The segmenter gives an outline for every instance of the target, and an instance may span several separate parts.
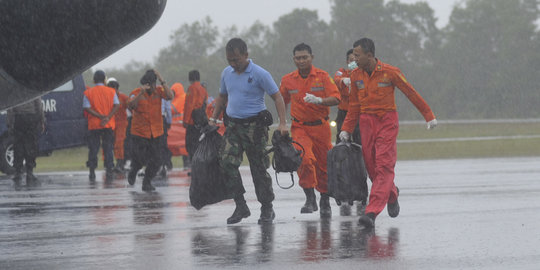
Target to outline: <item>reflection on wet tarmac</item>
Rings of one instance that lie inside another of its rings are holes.
[[[17,190],[8,176],[0,176],[0,269],[251,269],[441,269],[536,269],[540,261],[537,256],[539,217],[539,158],[524,159],[499,159],[487,160],[402,162],[399,167],[403,189],[401,201],[403,212],[397,219],[389,218],[385,211],[378,217],[375,230],[366,230],[358,224],[358,217],[334,215],[331,219],[320,219],[319,214],[301,215],[298,210],[304,198],[298,190],[277,190],[274,205],[276,216],[273,224],[261,226],[257,224],[258,215],[253,215],[234,225],[226,225],[225,221],[235,204],[231,199],[204,208],[198,211],[189,205],[189,179],[184,172],[173,172],[166,180],[157,180],[158,186],[156,192],[141,192],[141,181],[130,187],[124,179],[115,179],[110,183],[104,183],[99,177],[94,185],[89,185],[87,172],[38,175],[43,185],[31,188],[24,186]],[[246,198],[253,213],[259,207],[251,181],[244,181],[248,190]],[[249,168],[243,168],[243,178],[250,179]],[[512,185],[508,185],[508,175],[513,175]],[[470,221],[460,223],[454,220]]]
[[[160,194],[156,192],[134,192],[136,191],[130,193],[133,199],[133,215],[134,223],[140,225],[147,225],[163,223],[163,209],[165,206],[163,202],[162,198]]]

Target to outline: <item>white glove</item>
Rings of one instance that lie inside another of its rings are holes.
[[[322,102],[322,98],[320,97],[318,97],[308,93],[307,92],[305,98],[304,96],[304,101],[308,103],[317,104],[321,104]]]
[[[342,81],[346,86],[350,86],[351,81],[350,78],[343,78]]]
[[[434,119],[428,122],[427,123],[427,129],[429,130],[435,128],[437,125],[437,121],[438,120]]]
[[[349,141],[350,139],[350,135],[349,133],[345,131],[341,131],[339,135],[340,140],[343,141]]]

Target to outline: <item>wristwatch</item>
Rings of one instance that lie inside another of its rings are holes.
[[[211,122],[217,123],[216,119],[212,117],[211,118],[210,116],[209,121],[213,121]]]

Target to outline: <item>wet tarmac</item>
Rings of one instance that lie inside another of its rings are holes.
[[[288,190],[279,189],[274,183],[276,220],[272,225],[261,226],[256,223],[260,213],[247,167],[242,169],[251,216],[236,225],[227,225],[225,221],[234,209],[233,201],[226,201],[197,210],[189,205],[189,178],[185,171],[173,170],[167,179],[153,181],[158,191],[151,193],[142,192],[140,177],[134,187],[129,187],[125,178],[119,177],[109,184],[99,178],[94,184],[88,181],[87,172],[38,174],[41,186],[15,186],[8,176],[0,176],[0,269],[255,269],[458,269],[540,269],[540,157],[525,158],[479,159],[416,161],[397,161],[396,182],[400,189],[400,217],[390,218],[385,211],[378,216],[375,230],[366,230],[357,223],[358,218],[354,206],[351,216],[340,216],[339,207],[332,203],[333,217],[322,221],[317,214],[299,214],[305,198],[298,185]],[[280,183],[290,181],[289,174],[280,174]]]

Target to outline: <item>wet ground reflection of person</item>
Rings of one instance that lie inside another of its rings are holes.
[[[219,262],[225,265],[246,265],[263,263],[272,261],[274,249],[274,232],[275,228],[273,224],[263,224],[259,226],[260,232],[257,244],[253,245],[249,243],[249,235],[254,227],[242,226],[233,226],[226,229],[230,233],[219,235],[213,234],[207,229],[194,229],[192,232],[192,242],[191,240],[192,254],[196,257],[200,257],[201,264],[208,263]],[[248,247],[255,247],[254,251]]]
[[[306,239],[304,248],[301,254],[301,259],[305,261],[314,262],[330,259],[365,258],[376,258],[381,259],[394,257],[397,252],[397,244],[399,241],[399,230],[396,228],[390,228],[387,237],[376,235],[375,229],[366,229],[352,221],[343,221],[339,223],[339,231],[338,244],[334,244],[332,234],[336,232],[332,230],[331,222],[327,218],[319,221],[307,221],[304,223]]]

